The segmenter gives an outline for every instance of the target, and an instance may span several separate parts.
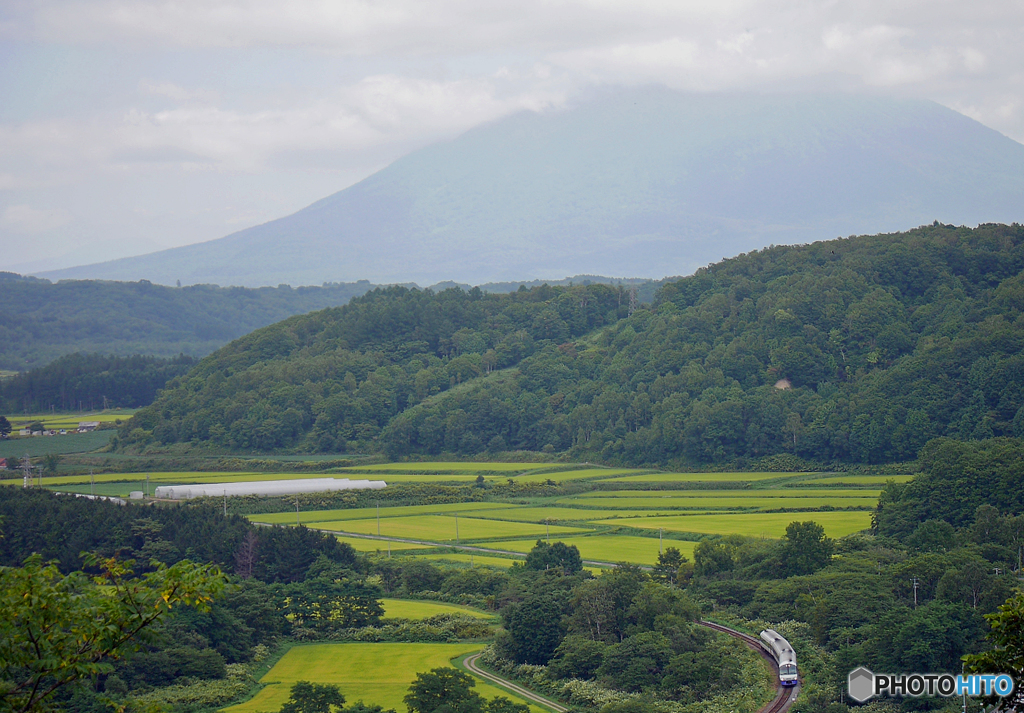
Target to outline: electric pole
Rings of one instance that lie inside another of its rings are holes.
[[[918,602],[917,593],[919,582],[918,577],[913,577],[912,580],[914,596],[914,605],[916,609]]]

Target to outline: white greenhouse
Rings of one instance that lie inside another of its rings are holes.
[[[304,479],[180,485],[168,486],[158,486],[155,490],[154,497],[158,499],[181,500],[202,497],[214,497],[252,495],[276,496],[306,493],[351,490],[382,489],[386,487],[386,481],[357,480],[328,478],[311,478]]]

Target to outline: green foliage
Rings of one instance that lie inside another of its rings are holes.
[[[197,359],[183,355],[170,359],[136,355],[125,357],[75,353],[60,358],[48,364],[0,382],[0,407],[10,412],[37,413],[54,408],[63,411],[90,410],[115,407],[136,408],[150,404],[158,391],[174,378],[183,375],[197,363]]]
[[[14,711],[50,711],[53,694],[64,687],[113,670],[112,662],[143,642],[156,622],[178,605],[208,610],[211,601],[221,595],[226,581],[216,567],[183,561],[169,567],[162,565],[138,578],[131,568],[133,562],[94,558],[89,561],[101,573],[93,579],[78,571],[64,576],[54,564],[45,564],[39,555],[28,558],[23,567],[0,567],[0,690],[3,709]]]
[[[536,544],[527,555],[525,563],[526,568],[532,570],[543,570],[556,569],[561,570],[565,575],[580,572],[583,566],[581,557],[578,548],[574,545],[566,545],[562,541],[551,544],[538,539]]]
[[[433,669],[429,672],[418,674],[404,699],[410,713],[483,713],[485,704],[484,699],[477,693],[471,690],[476,684],[475,679],[459,670],[447,667]]]
[[[824,527],[813,521],[794,522],[787,526],[786,533],[780,552],[781,561],[784,572],[791,575],[811,574],[829,563],[835,550],[835,541],[825,536]]]
[[[1000,709],[1019,711],[1024,710],[1024,593],[1018,592],[1000,606],[996,612],[986,615],[990,630],[987,637],[992,648],[982,653],[964,656],[964,660],[968,672],[997,674],[1004,673],[1011,675],[1014,681],[1014,693],[1011,700],[1004,702]],[[997,704],[995,697],[985,701],[986,705]]]
[[[0,438],[5,438],[12,432],[12,427],[8,419],[4,416],[0,416]],[[4,382],[0,382],[0,388],[2,388]]]
[[[147,282],[122,282],[66,280],[53,284],[46,280],[20,277],[11,273],[0,273],[0,301],[18,308],[5,310],[0,322],[0,368],[18,370],[35,369],[71,353],[103,352],[127,357],[142,353],[171,359],[182,353],[199,357],[253,330],[293,315],[342,304],[373,287],[366,282],[309,287],[247,288],[198,285],[176,289]]]
[[[330,713],[343,707],[345,703],[345,699],[337,686],[328,684],[311,683],[307,681],[298,681],[291,687],[289,700],[280,708],[280,713]]]

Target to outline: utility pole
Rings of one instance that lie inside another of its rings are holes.
[[[146,497],[149,498],[150,496],[150,476],[147,472],[146,479]]]
[[[456,511],[455,516],[455,522],[456,536],[457,544],[461,543],[460,542],[459,532],[458,519],[458,514]]]
[[[662,538],[663,528],[659,528],[659,555],[660,557],[663,553],[662,544],[663,546]]]
[[[22,462],[22,467],[24,474],[23,486],[27,488],[32,485],[31,478],[31,463],[29,455],[28,456],[27,452]]]
[[[913,577],[912,580],[914,596],[914,605],[916,609],[918,602],[917,593],[919,582],[918,577]]]
[[[379,509],[380,505],[379,500],[376,504],[376,518],[377,532],[377,536],[380,537],[380,520]]]
[[[546,539],[549,544],[550,542],[549,523],[549,519],[546,518],[545,521],[546,535]]]

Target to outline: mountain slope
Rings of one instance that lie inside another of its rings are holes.
[[[628,308],[623,291],[600,285],[537,289],[498,296],[453,289],[434,295],[396,288],[357,298],[344,307],[293,318],[250,334],[206,358],[121,431],[121,445],[190,442],[237,450],[383,451],[394,457],[524,449],[569,451],[572,458],[638,465],[726,462],[789,453],[820,461],[890,462],[912,459],[928,440],[942,435],[965,440],[1024,434],[1024,226],[987,225],[974,229],[935,225],[906,233],[825,241],[806,246],[770,248],[728,260],[662,287],[655,304],[621,320]],[[485,375],[507,367],[496,379]]]
[[[652,88],[606,93],[562,111],[517,114],[408,155],[374,175],[292,215],[209,242],[112,262],[48,273],[52,276],[255,285],[365,279],[380,282],[489,281],[581,273],[660,276],[686,273],[715,260],[772,243],[797,243],[843,235],[889,231],[939,220],[955,224],[1024,220],[1024,146],[970,119],[931,102],[848,95],[697,95]]]

